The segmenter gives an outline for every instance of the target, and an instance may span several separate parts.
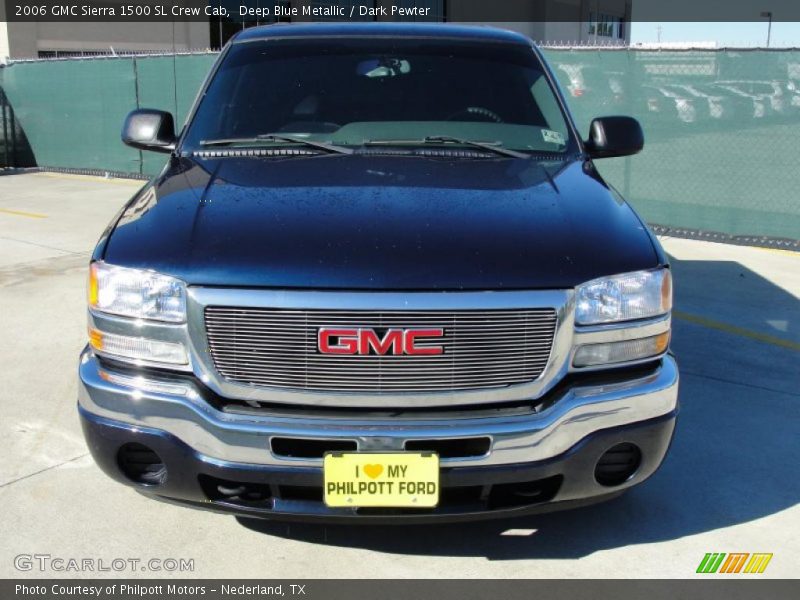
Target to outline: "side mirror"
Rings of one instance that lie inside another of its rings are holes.
[[[608,116],[594,119],[591,123],[589,137],[585,144],[586,150],[591,158],[602,158],[626,156],[635,154],[642,150],[644,143],[644,137],[642,129],[637,119],[625,116]]]
[[[173,117],[169,112],[151,109],[139,109],[129,113],[124,122],[121,136],[123,143],[137,149],[168,153],[175,149],[176,140]]]

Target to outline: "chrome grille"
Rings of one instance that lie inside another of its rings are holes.
[[[272,387],[314,391],[385,392],[419,392],[494,388],[533,381],[541,375],[548,363],[556,325],[556,311],[550,308],[544,309],[429,311],[363,311],[299,310],[208,306],[205,310],[205,320],[210,351],[216,368],[222,376],[233,382]],[[443,329],[444,336],[433,341],[420,341],[420,345],[432,344],[443,347],[443,355],[336,355],[319,353],[317,345],[318,331],[323,328],[370,328],[379,333],[391,328],[408,329]]]

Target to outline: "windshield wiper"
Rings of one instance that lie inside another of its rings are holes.
[[[269,133],[271,134],[263,134],[252,137],[232,138],[228,138],[209,140],[201,140],[200,146],[223,146],[237,144],[254,144],[262,142],[279,142],[299,144],[333,153],[346,154],[352,154],[353,150],[345,147],[288,135]]]
[[[480,149],[502,155],[517,158],[522,158],[526,159],[530,158],[528,154],[508,149],[502,147],[500,142],[482,142],[450,136],[440,135],[432,135],[419,140],[368,140],[363,143],[366,145],[404,145],[443,144],[457,144]]]

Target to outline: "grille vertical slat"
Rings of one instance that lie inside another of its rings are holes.
[[[230,381],[252,385],[312,391],[379,393],[416,392],[496,388],[533,381],[543,373],[549,359],[556,326],[556,311],[551,308],[509,310],[413,311],[377,311],[293,310],[210,306],[205,309],[206,331],[212,358],[219,373]],[[432,342],[443,347],[443,354],[418,356],[371,355],[345,356],[318,353],[317,338],[319,329],[323,327],[389,329],[442,328],[445,336]]]

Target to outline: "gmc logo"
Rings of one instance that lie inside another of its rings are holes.
[[[388,329],[382,337],[374,329],[345,329],[321,328],[318,333],[318,350],[324,354],[353,355],[368,355],[372,354],[383,355],[440,355],[444,353],[443,346],[426,346],[418,347],[417,343],[423,340],[443,337],[444,329]]]

